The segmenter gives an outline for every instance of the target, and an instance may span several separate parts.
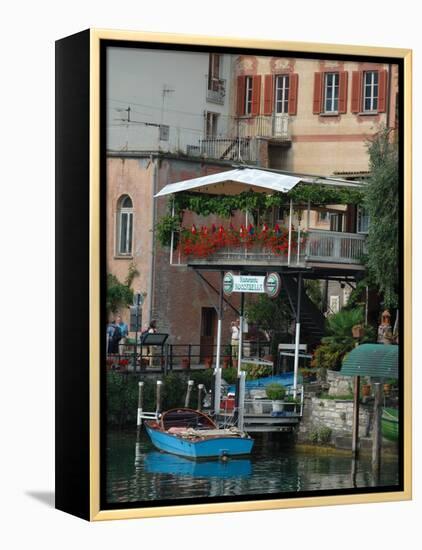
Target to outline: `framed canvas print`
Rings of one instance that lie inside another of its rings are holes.
[[[56,42],[57,320],[56,394],[56,507],[85,519],[98,520],[411,499],[411,54],[410,50],[92,30],[88,30]]]

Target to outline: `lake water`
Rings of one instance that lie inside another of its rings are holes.
[[[269,440],[262,436],[256,436],[253,452],[249,458],[231,459],[226,462],[215,460],[197,462],[157,451],[150,442],[148,436],[143,432],[137,445],[135,432],[114,431],[109,434],[107,454],[107,500],[109,504],[116,503],[168,499],[213,497],[290,492],[399,485],[397,458],[389,457],[382,462],[379,480],[376,482],[372,474],[370,459],[364,458],[357,461],[355,477],[351,474],[352,462],[350,457],[335,453],[301,452],[291,447],[285,434],[275,434]]]

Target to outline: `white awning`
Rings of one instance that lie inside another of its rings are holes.
[[[156,194],[155,197],[160,197],[184,191],[194,191],[200,193],[223,195],[235,195],[244,192],[249,191],[265,193],[276,192],[287,193],[297,185],[303,178],[299,177],[271,172],[264,170],[249,168],[231,170],[166,185],[163,189]]]

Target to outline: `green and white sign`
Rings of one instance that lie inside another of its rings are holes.
[[[270,298],[274,298],[279,294],[281,287],[281,279],[278,273],[269,273],[265,279],[265,291]]]
[[[223,278],[223,290],[226,295],[230,295],[234,292],[249,293],[266,293],[270,298],[274,298],[279,294],[281,286],[281,281],[280,276],[276,273],[271,273],[267,276],[241,275],[235,275],[228,271]]]

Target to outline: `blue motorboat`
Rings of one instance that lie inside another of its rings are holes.
[[[250,454],[254,443],[253,439],[244,432],[235,427],[227,428],[219,428],[209,416],[199,411],[187,408],[172,409],[163,413],[159,419],[146,421],[145,424],[146,430],[153,444],[159,450],[193,459],[210,458],[220,458]]]

